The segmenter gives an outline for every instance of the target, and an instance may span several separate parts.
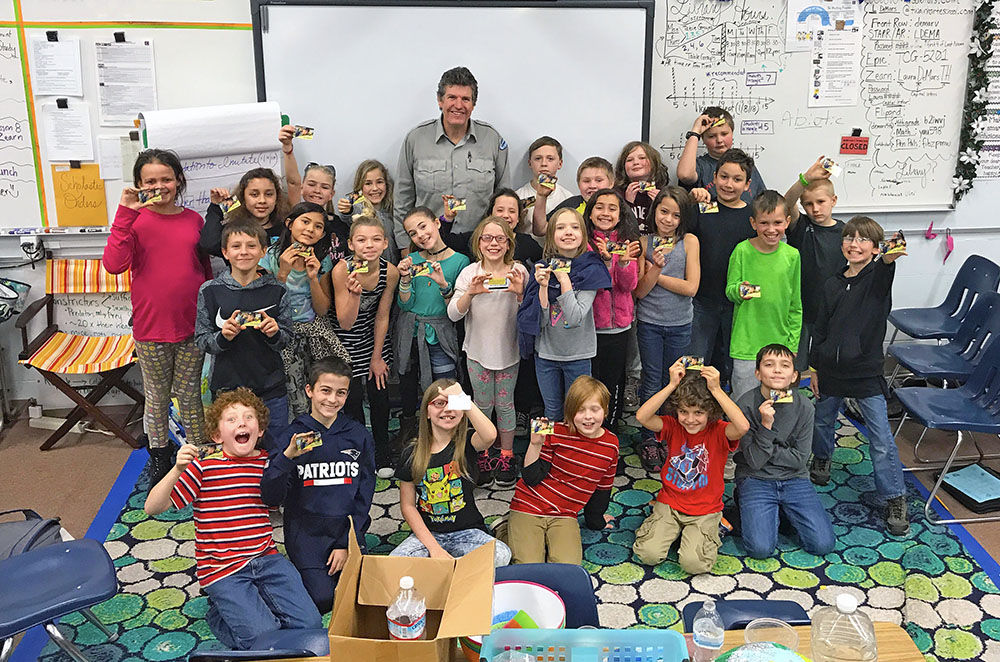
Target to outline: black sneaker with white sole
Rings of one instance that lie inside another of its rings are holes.
[[[888,500],[886,504],[885,517],[887,530],[891,534],[897,536],[906,536],[909,532],[908,507],[906,496],[902,495]]]

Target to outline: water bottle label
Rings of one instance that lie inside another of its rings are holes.
[[[423,635],[426,620],[425,614],[411,623],[401,623],[390,618],[388,620],[388,628],[391,639],[396,640],[417,640]]]

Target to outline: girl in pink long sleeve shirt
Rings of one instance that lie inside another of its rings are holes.
[[[626,355],[629,329],[634,319],[634,302],[632,293],[638,283],[639,274],[638,261],[641,249],[637,222],[629,207],[618,192],[612,189],[602,189],[592,195],[585,209],[584,215],[590,240],[590,249],[599,253],[612,278],[612,288],[598,291],[593,307],[597,339],[597,353],[592,362],[592,374],[608,388],[611,397],[606,424],[610,424],[622,415],[626,370]]]
[[[200,390],[203,355],[193,341],[198,288],[212,274],[206,257],[199,254],[197,245],[204,222],[200,215],[177,204],[177,197],[183,193],[186,183],[179,159],[173,152],[150,148],[139,154],[133,169],[134,187],[124,188],[103,256],[104,269],[115,274],[132,269],[133,335],[142,376],[145,399],[144,421],[149,440],[151,485],[156,484],[172,467],[170,447],[167,434],[169,401],[172,393],[178,398],[188,443],[203,443],[203,413]]]

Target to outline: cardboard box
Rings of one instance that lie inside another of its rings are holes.
[[[494,579],[494,543],[484,545],[461,558],[452,560],[362,555],[351,525],[348,560],[342,571],[336,592],[329,628],[331,658],[372,662],[446,662],[451,659],[457,637],[490,634],[492,616],[492,594]],[[416,589],[424,595],[427,609],[425,639],[413,642],[390,641],[385,611],[399,590],[399,578],[407,575],[413,577]]]

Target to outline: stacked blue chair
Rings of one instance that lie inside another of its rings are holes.
[[[803,625],[810,625],[811,621],[803,607],[796,602],[788,600],[751,599],[743,600],[733,600],[715,599],[715,605],[726,630],[736,630],[745,629],[748,623],[755,619],[765,617],[778,619],[792,626]],[[682,618],[685,632],[692,632],[694,619],[703,602],[695,600],[689,603],[682,609]]]

